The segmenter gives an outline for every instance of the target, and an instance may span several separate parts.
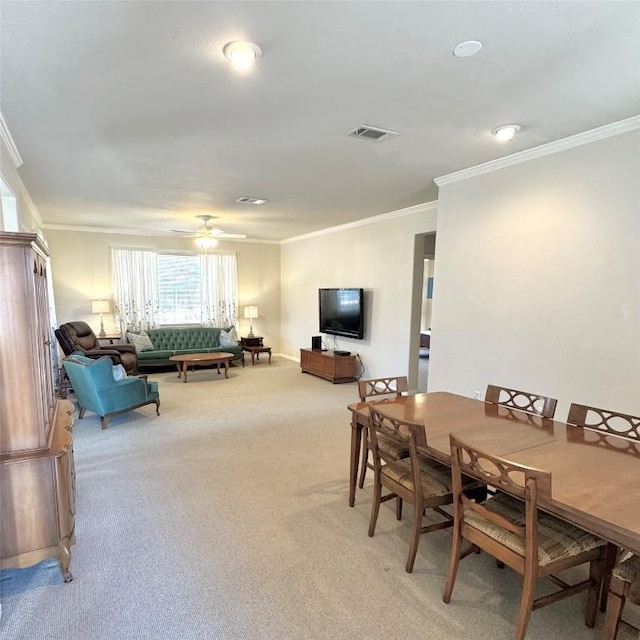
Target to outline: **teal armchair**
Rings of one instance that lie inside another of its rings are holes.
[[[159,415],[160,402],[157,382],[147,382],[145,377],[129,376],[119,380],[114,379],[113,370],[113,364],[109,356],[96,359],[89,358],[79,353],[75,353],[63,360],[63,365],[66,371],[79,404],[79,419],[83,418],[87,410],[93,411],[102,417],[102,429],[106,429],[112,416],[152,403],[156,404],[156,414]]]

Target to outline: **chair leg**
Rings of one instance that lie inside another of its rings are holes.
[[[106,415],[102,417],[101,422],[101,427],[103,430],[108,428],[108,427],[111,417],[110,415]]]
[[[86,413],[86,409],[87,408],[81,407],[79,409],[79,419],[83,419]]]
[[[160,414],[160,402],[159,398],[156,402],[155,400],[156,408],[156,415],[159,416]]]
[[[406,566],[406,572],[410,573],[412,572],[422,532],[422,519],[423,509],[418,507],[418,505],[414,505],[413,512],[413,521],[411,541]]]
[[[380,481],[376,474],[374,481],[374,489],[372,501],[372,505],[368,535],[369,537],[373,537],[375,530],[381,502],[382,488]]]
[[[516,627],[515,640],[524,640],[528,626],[532,610],[533,603],[537,578],[536,572],[530,569],[523,577],[523,588],[520,607]]]
[[[369,450],[368,443],[368,430],[364,427],[362,435],[362,442],[361,463],[360,476],[358,484],[359,488],[362,489],[364,484],[368,462],[368,454]]]
[[[609,586],[611,579],[611,574],[613,569],[617,563],[620,552],[619,547],[610,543],[607,546],[602,584],[602,589],[600,599],[600,611],[604,612],[606,610],[608,593],[609,591]]]
[[[601,557],[590,562],[589,573],[591,584],[588,591],[586,615],[585,624],[590,628],[594,628],[599,602],[600,592],[603,580],[603,573],[606,556],[606,550],[603,550]]]
[[[452,541],[450,562],[443,595],[443,601],[448,604],[450,601],[460,561],[461,537],[459,526],[455,523],[452,534]]]
[[[617,633],[619,623],[625,603],[625,598],[618,594],[609,592],[607,601],[605,619],[603,629],[602,640],[615,640]]]
[[[396,518],[399,522],[402,518],[403,504],[403,500],[400,496],[396,496]]]

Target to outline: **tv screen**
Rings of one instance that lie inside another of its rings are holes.
[[[359,339],[363,339],[364,335],[363,300],[363,288],[320,288],[319,293],[319,332]]]

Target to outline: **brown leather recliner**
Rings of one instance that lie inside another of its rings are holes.
[[[137,373],[138,361],[137,355],[134,345],[126,344],[109,345],[107,349],[100,346],[98,339],[89,325],[82,321],[75,321],[60,325],[54,332],[65,355],[69,356],[75,352],[80,352],[87,357],[94,358],[109,356],[115,364],[122,364],[128,375]]]

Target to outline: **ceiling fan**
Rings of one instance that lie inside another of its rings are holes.
[[[246,234],[241,234],[227,233],[218,228],[214,228],[209,225],[209,221],[216,218],[217,216],[205,215],[194,216],[204,222],[195,232],[189,232],[173,229],[172,232],[182,234],[188,237],[194,237],[196,245],[204,249],[216,247],[219,239],[241,239],[246,238]]]

